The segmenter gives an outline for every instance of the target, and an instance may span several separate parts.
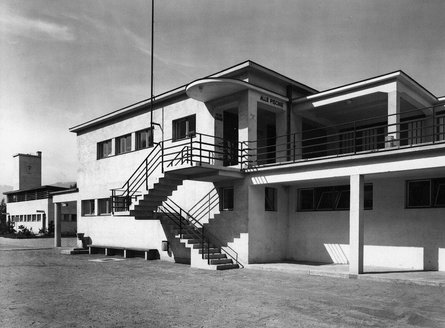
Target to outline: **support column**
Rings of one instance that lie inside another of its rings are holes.
[[[61,247],[61,203],[54,203],[54,247]]]
[[[349,224],[350,228],[349,235],[349,274],[359,274],[363,273],[364,238],[364,175],[350,175],[350,220]]]
[[[394,147],[400,145],[400,96],[396,86],[396,90],[388,92],[388,99],[387,103],[388,109],[387,108],[388,122],[387,120],[388,128],[387,135],[386,139],[385,148]]]

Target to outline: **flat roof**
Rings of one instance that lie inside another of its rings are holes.
[[[63,187],[50,185],[46,185],[42,186],[33,188],[16,190],[11,191],[3,192],[4,195],[26,192],[43,190],[54,191],[64,191],[70,189],[70,188]]]

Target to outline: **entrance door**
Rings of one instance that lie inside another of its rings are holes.
[[[226,111],[224,111],[223,116],[223,165],[225,166],[238,165],[238,114]]]

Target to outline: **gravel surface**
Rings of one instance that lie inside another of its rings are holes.
[[[138,258],[115,261],[95,262],[91,259],[104,259],[104,255],[62,255],[54,250],[36,250],[0,251],[0,327],[225,327],[445,327],[445,288],[348,279],[308,276],[301,274],[244,269],[220,272],[192,269],[188,266],[159,261],[148,261]]]

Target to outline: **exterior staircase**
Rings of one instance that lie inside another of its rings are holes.
[[[175,237],[188,248],[190,249],[191,261],[191,266],[197,268],[215,270],[222,270],[237,269],[241,267],[236,263],[223,252],[222,252],[221,248],[211,243],[196,238],[200,237],[196,233],[197,231],[195,227],[190,226],[182,230],[182,235],[179,230],[179,228]]]
[[[182,185],[183,181],[182,179],[172,174],[166,173],[160,178],[158,182],[154,184],[153,188],[149,189],[147,194],[146,194],[134,205],[134,209],[130,209],[130,215],[135,217],[135,219],[154,219],[154,213],[163,202],[167,200],[168,196],[171,196],[174,191],[176,190],[179,185]]]
[[[170,229],[174,234],[176,239],[186,247],[190,249],[190,262],[192,267],[204,269],[217,270],[224,270],[240,268],[240,264],[234,261],[235,257],[229,256],[217,242],[216,238],[203,231],[207,228],[198,222],[194,222],[194,219],[186,212],[181,210],[172,200],[168,199],[160,208],[164,218],[164,222],[174,226]]]

